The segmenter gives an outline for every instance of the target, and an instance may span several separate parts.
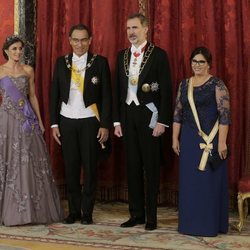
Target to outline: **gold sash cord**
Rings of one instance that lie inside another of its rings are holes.
[[[193,96],[193,78],[191,77],[189,81],[188,88],[188,100],[191,107],[192,113],[193,113],[196,124],[199,131],[199,135],[202,137],[205,142],[206,143],[200,143],[200,149],[203,149],[203,153],[198,168],[200,171],[205,171],[205,167],[208,159],[209,153],[211,154],[211,150],[213,149],[213,144],[211,143],[213,140],[218,131],[219,127],[219,123],[218,118],[214,126],[209,135],[207,135],[202,131],[199,120],[198,115],[194,101]]]
[[[78,89],[83,95],[84,92],[84,79],[81,74],[77,72],[77,68],[73,63],[72,66],[72,72],[71,76],[73,81],[75,82]],[[96,103],[95,103],[90,106],[90,107],[95,115],[98,121],[100,122],[100,118]]]

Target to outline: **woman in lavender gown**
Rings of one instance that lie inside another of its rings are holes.
[[[173,128],[173,149],[179,157],[179,216],[179,232],[184,234],[202,236],[215,236],[220,233],[226,233],[228,230],[228,198],[229,200],[227,181],[227,163],[225,159],[228,154],[228,150],[226,142],[230,120],[229,97],[228,91],[224,83],[216,77],[210,74],[212,59],[210,51],[204,47],[198,47],[192,53],[190,57],[190,62],[194,75],[188,79],[184,79],[180,84],[175,108]],[[210,165],[211,159],[215,159],[216,154],[219,160],[217,165]]]
[[[50,161],[45,142],[43,138],[44,127],[40,115],[38,102],[35,94],[34,73],[32,67],[19,63],[23,52],[24,43],[20,37],[13,35],[7,38],[3,46],[3,54],[7,61],[6,63],[0,66],[0,225],[10,226],[17,225],[59,222],[62,218],[62,210],[58,193],[55,182],[52,175]]]

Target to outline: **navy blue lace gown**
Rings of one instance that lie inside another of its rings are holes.
[[[228,202],[227,163],[225,160],[215,171],[206,166],[206,171],[199,171],[198,168],[203,151],[200,149],[199,144],[205,141],[198,135],[198,130],[187,98],[188,84],[188,79],[182,81],[179,87],[174,116],[174,122],[181,123],[180,144],[179,171],[179,224],[178,229],[180,233],[191,235],[204,236],[215,236],[219,233],[226,233],[228,230]],[[200,87],[194,87],[193,96],[202,130],[208,135],[211,131],[217,119],[219,119],[219,124],[228,125],[230,122],[229,97],[228,91],[224,83],[215,77],[212,77]],[[213,151],[217,151],[218,139],[218,132],[213,141]]]

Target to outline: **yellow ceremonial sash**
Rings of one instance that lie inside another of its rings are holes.
[[[75,85],[79,91],[83,94],[84,92],[84,79],[81,74],[81,73],[78,72],[77,69],[76,65],[72,63],[72,69],[71,73],[72,71],[71,77]],[[99,122],[100,120],[100,118],[98,110],[96,103],[95,103],[91,105],[90,106],[90,107],[98,120]]]
[[[219,127],[219,123],[218,118],[214,126],[209,135],[207,135],[202,131],[199,120],[198,115],[194,101],[193,96],[193,86],[192,77],[191,77],[188,84],[188,100],[191,107],[192,113],[193,113],[196,124],[199,131],[199,135],[202,137],[205,142],[206,143],[200,143],[200,148],[203,149],[203,152],[198,169],[202,171],[205,171],[205,167],[207,162],[209,153],[211,153],[211,151],[213,148],[213,144],[211,143],[213,140],[218,131]]]
[[[72,64],[72,70],[71,77],[74,84],[81,93],[83,94],[84,90],[84,79],[81,74],[80,71],[79,73],[75,64]]]

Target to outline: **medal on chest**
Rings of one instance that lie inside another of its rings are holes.
[[[129,80],[129,84],[133,85],[134,86],[138,84],[139,78],[139,77],[145,66],[154,48],[154,46],[151,42],[148,47],[144,53],[145,46],[143,49],[144,54],[141,62],[139,66],[138,63],[138,57],[142,54],[138,52],[134,52],[133,54],[134,58],[132,62],[132,67],[130,67],[129,69],[129,54],[130,48],[127,49],[124,53],[124,59],[123,57],[124,67],[125,73]]]
[[[135,75],[134,76],[130,76],[129,79],[130,84],[134,86],[138,84],[138,82],[139,76]]]

